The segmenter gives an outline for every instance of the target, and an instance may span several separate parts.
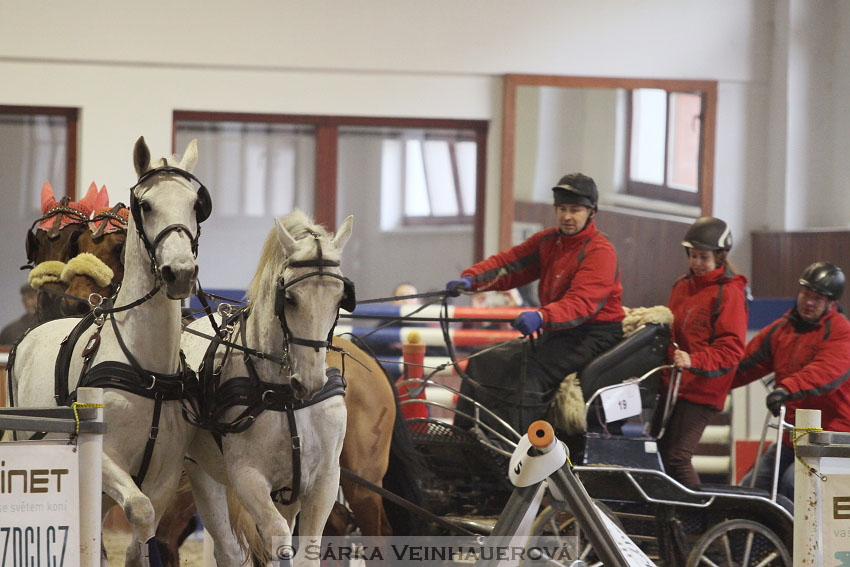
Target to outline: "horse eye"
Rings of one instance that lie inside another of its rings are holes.
[[[287,304],[293,307],[297,306],[297,301],[294,295],[290,294],[291,293],[286,293],[285,296],[285,300]]]
[[[145,201],[140,202],[140,207],[143,212],[149,212],[151,211],[151,207],[149,203]]]

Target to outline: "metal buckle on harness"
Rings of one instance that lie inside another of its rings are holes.
[[[301,449],[300,440],[300,436],[291,436],[291,441],[292,441],[291,445],[293,450],[299,450]]]
[[[262,393],[261,397],[261,401],[267,406],[271,404],[271,402],[267,399],[266,395],[269,394],[274,394],[274,390],[266,390]]]
[[[151,440],[156,440],[158,436],[158,431],[159,427],[157,426],[152,426],[150,431],[149,438]]]
[[[157,381],[155,376],[154,375],[150,375],[150,377],[152,381],[150,385],[144,389],[148,390],[152,390],[155,388],[156,384]]]

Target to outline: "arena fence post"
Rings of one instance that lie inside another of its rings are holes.
[[[103,437],[102,433],[81,433],[78,440],[80,473],[80,534],[81,552],[80,563],[81,567],[101,567],[101,522],[102,500],[102,457]],[[103,390],[99,388],[78,388],[78,402],[85,405],[90,404],[102,407],[95,407],[96,416],[92,421],[103,423]]]

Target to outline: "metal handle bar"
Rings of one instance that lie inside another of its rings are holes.
[[[638,384],[645,380],[652,375],[661,370],[676,368],[674,365],[661,365],[650,370],[638,378],[631,378],[617,384],[615,384],[598,389],[585,403],[586,412],[592,402],[604,392],[610,390],[620,387],[623,385],[633,383]]]

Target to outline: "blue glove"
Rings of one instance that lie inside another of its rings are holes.
[[[528,311],[520,314],[511,324],[512,327],[518,330],[525,335],[530,335],[537,331],[543,324],[543,315],[538,311]]]
[[[778,417],[780,412],[780,408],[790,396],[790,393],[783,388],[777,388],[769,393],[766,398],[766,407],[770,410],[774,417]]]
[[[467,291],[472,289],[473,283],[473,278],[470,276],[463,276],[458,279],[454,279],[450,281],[446,284],[446,291],[452,292],[453,296],[458,296],[461,290]]]

